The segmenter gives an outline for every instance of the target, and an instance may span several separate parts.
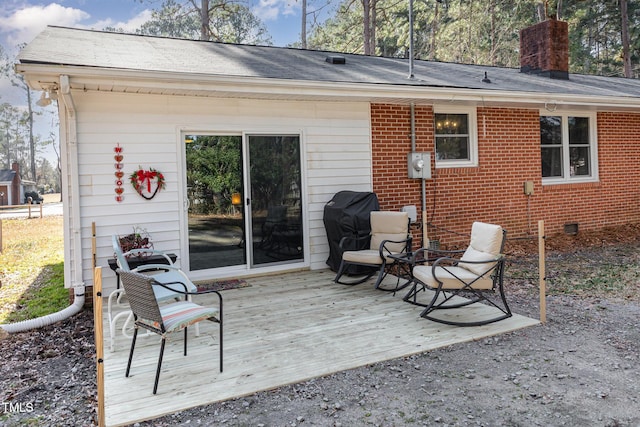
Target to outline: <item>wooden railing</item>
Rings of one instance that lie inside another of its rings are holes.
[[[32,212],[34,203],[26,203],[28,204],[16,205],[0,205],[0,211],[16,209],[23,209],[26,207],[28,210],[28,218],[32,218]],[[41,204],[35,204],[39,206],[39,217],[42,218],[43,216],[43,203],[39,203]]]

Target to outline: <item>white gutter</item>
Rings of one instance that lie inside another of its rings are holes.
[[[72,89],[114,92],[131,92],[164,95],[182,95],[263,99],[322,99],[340,101],[361,101],[399,103],[431,104],[438,101],[452,103],[482,103],[486,106],[500,106],[513,105],[531,108],[544,108],[544,104],[555,103],[559,108],[590,107],[604,109],[608,108],[637,111],[640,106],[640,97],[631,97],[564,94],[560,91],[534,92],[513,91],[497,89],[480,89],[454,88],[435,85],[409,83],[419,81],[419,77],[413,80],[399,75],[397,80],[408,82],[404,84],[360,83],[298,80],[255,77],[199,74],[120,69],[101,69],[82,67],[33,64],[17,64],[16,71],[28,75],[30,87],[38,87],[39,82],[51,80],[51,76],[63,72],[72,76],[71,83]],[[550,80],[549,84],[563,84]]]

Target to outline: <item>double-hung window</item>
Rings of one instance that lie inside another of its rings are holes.
[[[460,167],[477,166],[476,108],[440,108],[436,106],[434,110],[435,144],[435,154],[436,167]]]
[[[553,183],[584,182],[597,180],[597,169],[595,115],[589,114],[554,113],[540,116],[540,128],[542,175],[543,183]]]

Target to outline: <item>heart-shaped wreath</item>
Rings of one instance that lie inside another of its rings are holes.
[[[158,192],[158,191],[165,188],[165,179],[163,174],[152,168],[147,170],[140,168],[132,173],[130,176],[130,180],[133,187],[139,195],[140,194],[144,199],[151,200]]]

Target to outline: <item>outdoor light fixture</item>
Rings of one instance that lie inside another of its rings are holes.
[[[42,94],[40,98],[36,103],[36,105],[43,107],[45,107],[51,104],[52,100],[48,97],[47,96],[46,92],[42,92]]]
[[[232,205],[240,205],[242,202],[240,193],[233,193],[232,196]]]
[[[55,92],[56,88],[55,86],[50,86],[52,87],[46,87],[42,93],[40,98],[36,103],[36,105],[43,107],[45,107],[51,104],[53,100],[57,100],[57,93]]]

